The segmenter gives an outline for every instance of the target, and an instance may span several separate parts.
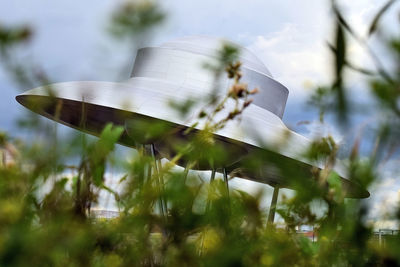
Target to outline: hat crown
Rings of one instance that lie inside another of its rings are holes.
[[[205,68],[205,64],[212,64],[218,62],[218,52],[222,47],[223,43],[228,43],[238,47],[240,51],[239,59],[242,64],[241,69],[242,75],[241,82],[246,83],[250,90],[254,88],[258,88],[260,92],[252,97],[254,104],[271,112],[282,119],[288,95],[288,89],[278,82],[273,79],[271,74],[265,65],[252,53],[248,50],[222,38],[202,36],[190,36],[173,40],[165,43],[158,47],[148,47],[139,49],[135,62],[131,77],[143,77],[160,80],[169,83],[176,84],[178,94],[186,94],[191,97],[213,91],[215,80],[214,76],[209,69]],[[232,84],[233,80],[224,75],[218,82],[221,95],[225,93]]]
[[[272,75],[268,69],[261,60],[250,51],[246,48],[229,40],[220,37],[200,36],[188,36],[184,37],[178,38],[168,42],[163,43],[160,47],[170,48],[204,55],[213,57],[217,57],[217,52],[221,50],[224,44],[229,44],[233,46],[238,48],[240,52],[239,59],[243,65],[262,73],[272,77]]]

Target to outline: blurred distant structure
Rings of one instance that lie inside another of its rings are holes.
[[[388,241],[395,239],[399,239],[400,237],[400,230],[388,229],[379,229],[379,230],[374,232],[374,240],[379,242],[379,245],[384,247],[386,246]]]
[[[104,210],[99,210],[93,209],[90,211],[90,215],[92,218],[99,219],[112,219],[117,218],[121,215],[120,214],[118,211]]]

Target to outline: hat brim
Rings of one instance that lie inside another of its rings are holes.
[[[192,134],[202,129],[203,123],[193,126],[193,122],[198,120],[197,116],[200,106],[195,107],[191,112],[182,117],[169,106],[170,100],[183,101],[189,96],[181,93],[179,86],[156,80],[145,78],[134,78],[124,83],[102,82],[71,82],[55,84],[36,88],[15,97],[19,103],[39,114],[73,128],[98,136],[104,127],[109,122],[126,127],[128,121],[138,121],[153,124],[160,123],[171,133],[162,137],[178,140],[184,140],[192,136],[185,134],[186,128],[193,127]],[[271,166],[271,157],[279,162],[293,166],[305,174],[311,174],[311,167],[324,168],[320,163],[311,162],[303,156],[310,143],[308,139],[288,129],[278,117],[272,113],[255,105],[251,105],[243,112],[241,122],[229,121],[224,128],[214,133],[215,139],[226,151],[224,160],[220,162],[204,162],[194,167],[198,169],[207,169],[225,167],[236,177],[252,180],[258,182],[285,187],[290,187],[289,180],[269,168],[262,168],[256,171],[244,168],[242,162],[246,161],[247,156],[261,151],[270,154],[261,162],[266,166]],[[340,175],[347,197],[364,198],[369,196],[368,192],[353,182],[346,179],[345,168],[339,164],[333,169]],[[173,157],[174,149],[171,142],[156,139],[152,140],[161,155],[169,159]],[[131,147],[135,147],[144,140],[134,140],[127,129],[119,139],[120,144]],[[220,113],[218,118],[224,118],[236,104],[228,101],[225,106],[226,111]],[[62,100],[61,110],[57,110],[57,103]],[[177,163],[185,166],[185,158]],[[188,92],[192,91],[186,88],[181,92]]]

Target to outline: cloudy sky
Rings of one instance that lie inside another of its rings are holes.
[[[160,4],[167,14],[167,22],[155,32],[152,37],[145,40],[138,40],[138,46],[156,45],[174,38],[190,35],[207,35],[224,37],[237,42],[253,51],[266,65],[276,79],[288,87],[290,92],[284,119],[285,124],[297,131],[310,137],[320,134],[332,134],[339,140],[345,140],[347,135],[354,134],[366,118],[360,117],[345,131],[339,131],[333,124],[319,126],[317,113],[306,108],[306,102],[312,86],[330,82],[330,55],[326,45],[332,34],[332,18],[327,0],[304,0],[300,1],[286,0],[277,1],[255,0],[244,1],[228,0],[206,0],[198,1],[176,0],[161,0]],[[34,38],[30,44],[19,51],[24,59],[42,67],[50,76],[54,82],[77,80],[116,80],[128,77],[130,71],[129,67],[135,55],[135,49],[114,42],[107,33],[107,23],[114,8],[121,1],[111,0],[88,0],[82,1],[60,0],[14,0],[0,2],[0,23],[5,25],[28,24],[34,28]],[[19,88],[9,80],[8,76],[0,69],[1,96],[0,101],[0,129],[16,132],[15,121],[25,110],[14,101],[16,93],[30,88]],[[341,1],[345,16],[357,31],[364,37],[374,15],[386,1],[380,0],[356,0],[352,1]],[[397,173],[395,159],[385,173],[385,179],[372,193],[371,202],[374,207],[374,217],[378,217],[385,213],[383,206],[392,208],[398,201],[400,184],[394,178]],[[348,76],[349,84],[360,102],[369,100],[364,78],[351,72]],[[354,42],[349,50],[354,62],[365,67],[373,67],[371,61],[361,47]],[[397,33],[399,4],[383,18],[382,27],[388,32]],[[381,47],[371,39],[371,43],[379,53]],[[309,120],[311,124],[300,126],[296,123]],[[256,190],[256,186],[246,183],[250,190]]]

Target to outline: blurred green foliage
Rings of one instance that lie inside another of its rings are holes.
[[[154,1],[137,1],[131,0],[129,1],[124,1],[116,11],[114,12],[110,26],[110,31],[115,37],[122,38],[131,38],[140,34],[147,32],[151,29],[156,25],[163,21],[165,16],[164,14],[155,3]]]
[[[283,176],[293,178],[287,182],[296,190],[293,197],[284,197],[277,211],[285,221],[284,226],[267,224],[265,211],[261,207],[264,191],[252,195],[240,190],[227,190],[226,184],[218,178],[209,184],[200,176],[175,169],[173,164],[184,158],[193,164],[212,159],[216,163],[224,154],[224,149],[211,133],[222,128],[227,121],[236,119],[251,102],[251,95],[258,93],[240,82],[240,64],[237,60],[239,51],[230,45],[225,45],[221,51],[219,64],[208,66],[218,85],[218,77],[225,74],[236,82],[222,100],[215,95],[205,101],[206,108],[198,114],[198,119],[206,121],[204,131],[195,131],[193,127],[183,132],[191,141],[186,144],[176,143],[176,158],[169,163],[159,164],[146,146],[139,147],[138,152],[127,159],[114,156],[115,145],[124,132],[124,128],[107,124],[97,140],[88,139],[82,135],[62,139],[53,128],[34,127],[36,120],[26,124],[33,131],[45,132],[47,146],[41,142],[25,143],[2,133],[0,139],[0,266],[270,266],[371,266],[400,265],[400,240],[396,235],[387,246],[381,246],[373,237],[373,229],[365,221],[369,207],[364,201],[344,198],[345,185],[332,169],[336,159],[337,147],[332,137],[315,140],[305,156],[311,160],[325,162],[325,170],[312,169],[307,177],[294,166],[289,166],[261,152],[248,161],[253,169],[261,168],[259,157],[270,159]],[[385,145],[396,142],[398,135],[391,125],[399,125],[399,112],[400,64],[391,74],[378,63],[376,74],[353,66],[346,50],[348,45],[347,36],[355,33],[332,0],[336,23],[335,44],[331,46],[334,57],[335,78],[332,84],[318,88],[311,100],[313,106],[320,109],[321,121],[325,112],[332,112],[345,122],[349,112],[344,72],[348,68],[370,75],[370,85],[376,99],[391,120],[381,122],[383,126],[376,131],[377,144],[375,152],[368,159],[361,157],[357,141],[348,159],[350,180],[359,184],[363,188],[368,188],[377,178],[376,166],[379,159],[391,153]],[[161,22],[165,16],[154,3],[129,1],[114,13],[110,29],[114,35],[121,37],[144,33]],[[0,28],[0,48],[3,57],[11,57],[6,52],[15,45],[30,38],[32,32],[26,28]],[[97,219],[92,208],[104,191],[113,197],[119,210],[119,216],[111,219]],[[150,132],[132,138],[146,142],[157,139],[171,128],[167,125],[150,126],[140,123],[124,125],[129,134],[142,133],[144,128]],[[124,172],[119,182],[122,190],[116,191],[106,185],[105,176],[111,163],[118,165]],[[228,98],[237,102],[236,108],[220,121],[214,121],[215,115],[222,110]],[[370,35],[378,31],[379,20],[394,1],[389,1],[371,22]],[[316,238],[314,242],[296,231],[302,225],[314,226]],[[182,103],[170,103],[180,113],[187,113],[197,100],[192,100]],[[390,42],[391,53],[398,63],[400,52],[400,38]],[[321,203],[321,212],[317,213],[311,208],[315,202]],[[77,164],[69,165],[70,158],[79,159]],[[11,72],[16,71],[13,65],[5,64]],[[393,215],[399,220],[400,211]]]

